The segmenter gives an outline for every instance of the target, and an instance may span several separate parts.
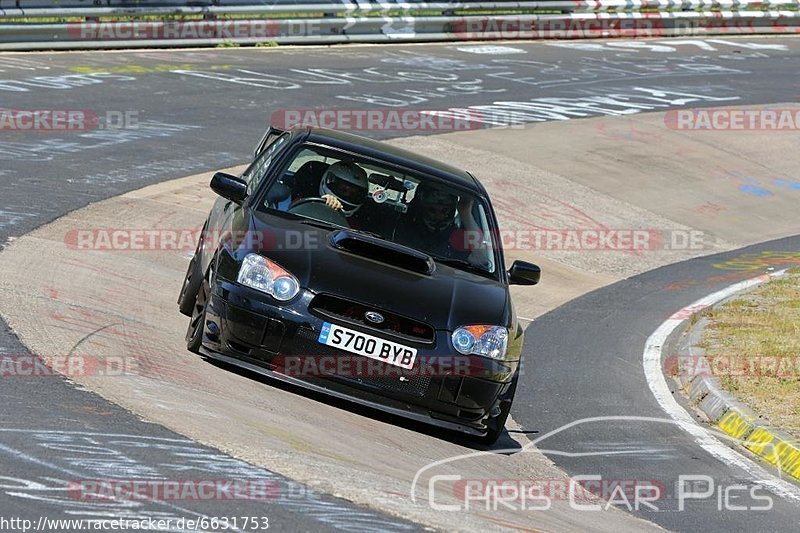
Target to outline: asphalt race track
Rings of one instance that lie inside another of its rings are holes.
[[[683,107],[761,104],[797,101],[800,46],[796,40],[755,38],[628,42],[519,43],[497,46],[475,44],[323,48],[28,54],[0,55],[0,95],[3,108],[86,110],[110,121],[133,122],[137,127],[89,129],[80,132],[0,131],[0,246],[83,206],[167,180],[247,162],[253,146],[272,118],[287,116],[281,111],[320,108],[359,109],[473,109],[479,129],[515,102],[535,102],[552,107],[520,120],[541,121],[623,115]],[[200,478],[212,472],[277,488],[268,508],[271,528],[288,531],[421,529],[418,524],[312,491],[302,485],[160,427],[58,377],[47,379],[3,379],[0,389],[4,403],[0,439],[0,516],[29,518],[127,517],[259,516],[264,502],[220,501],[187,502],[150,501],[110,508],[69,494],[68,480],[108,478],[121,470],[132,476]],[[715,265],[746,253],[800,249],[800,239],[790,238],[663,267],[591,292],[538,318],[527,330],[525,370],[511,415],[531,440],[575,421],[605,416],[665,417],[640,372],[644,341],[672,312],[729,283],[714,280],[671,289],[670,284],[688,280],[705,280],[726,271]],[[731,511],[713,498],[692,502],[678,513],[674,488],[678,475],[708,475],[722,488],[738,484],[755,485],[743,472],[723,464],[699,448],[685,432],[675,426],[638,420],[586,421],[536,444],[554,463],[571,475],[600,475],[607,480],[650,480],[667,488],[668,496],[658,502],[658,511],[642,509],[633,514],[672,531],[793,530],[800,514],[799,504],[777,496],[770,511]],[[0,355],[4,358],[30,355],[4,323],[0,323]],[[378,139],[442,132],[372,130],[365,133]],[[79,457],[87,448],[105,454],[103,460],[88,461]],[[736,504],[749,507],[761,503],[745,497]]]
[[[757,486],[742,469],[721,466],[721,462],[699,447],[691,436],[669,421],[650,391],[641,370],[643,349],[646,339],[672,313],[732,283],[712,279],[733,272],[715,266],[748,254],[798,251],[800,238],[790,238],[660,268],[596,291],[572,301],[535,321],[526,332],[528,367],[536,370],[527,373],[521,390],[525,400],[515,404],[512,413],[522,426],[545,434],[563,427],[566,422],[582,421],[536,444],[549,457],[572,476],[599,475],[606,480],[647,480],[664,490],[655,510],[642,508],[639,515],[673,531],[715,530],[724,531],[788,531],[797,526],[798,502],[775,497],[771,510],[732,510],[736,505],[745,508],[763,508],[764,502],[753,498],[750,489]],[[679,476],[707,476],[713,480],[713,497],[698,501],[688,500],[680,513],[677,492]],[[742,484],[747,487],[728,500],[716,498],[720,490]],[[679,290],[670,288],[686,280],[710,280]],[[761,274],[771,262],[766,258],[763,266],[754,266],[750,278]],[[757,497],[768,493],[763,487],[755,490]],[[624,417],[610,422],[601,417]],[[775,269],[786,268],[776,262]]]

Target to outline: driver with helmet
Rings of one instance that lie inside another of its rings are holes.
[[[366,171],[351,161],[341,161],[331,165],[325,172],[320,182],[319,195],[325,200],[328,207],[341,211],[344,216],[349,218],[358,211],[368,196],[368,180]]]

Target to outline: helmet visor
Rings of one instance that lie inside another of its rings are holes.
[[[450,204],[425,204],[423,207],[423,215],[426,222],[433,227],[445,227],[454,221],[455,213],[455,207]]]
[[[333,194],[340,200],[347,203],[357,205],[362,203],[366,196],[367,191],[362,187],[351,183],[342,179],[334,179],[329,180],[328,187]]]

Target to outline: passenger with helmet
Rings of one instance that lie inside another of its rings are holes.
[[[474,200],[468,196],[461,198],[453,192],[425,184],[419,184],[408,217],[398,229],[395,235],[397,242],[440,257],[468,259],[470,252],[459,245],[459,238],[465,229],[470,230],[477,228],[471,213]],[[455,222],[458,214],[461,221],[461,227]]]

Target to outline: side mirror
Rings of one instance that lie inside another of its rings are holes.
[[[509,284],[526,285],[535,285],[539,283],[541,275],[541,271],[540,267],[534,264],[517,260],[512,265],[508,272],[509,274]]]
[[[212,178],[210,185],[211,189],[219,195],[240,205],[247,196],[247,185],[245,181],[235,176],[221,172],[216,172]]]

